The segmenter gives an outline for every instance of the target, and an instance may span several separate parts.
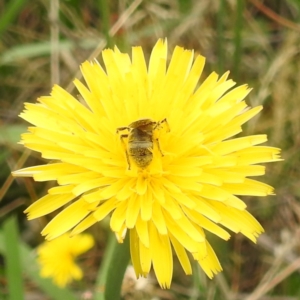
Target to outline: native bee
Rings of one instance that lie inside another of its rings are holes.
[[[166,123],[168,127],[168,124],[166,118],[158,122],[145,118],[133,122],[127,126],[117,128],[117,133],[124,130],[128,130],[128,133],[120,135],[120,138],[125,148],[127,162],[129,171],[131,168],[130,157],[138,167],[142,169],[146,168],[153,160],[153,145],[154,141],[156,142],[159,150],[162,156],[164,156],[161,150],[158,138],[154,139],[153,136],[154,130],[158,129],[162,123]],[[123,138],[128,138],[128,144],[126,145]]]

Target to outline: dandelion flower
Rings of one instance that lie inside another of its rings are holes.
[[[192,273],[188,252],[198,262],[210,279],[222,269],[215,253],[206,237],[207,230],[227,241],[230,236],[229,230],[235,233],[240,232],[254,242],[263,231],[262,227],[246,209],[246,204],[238,197],[243,195],[264,196],[274,193],[272,187],[248,177],[260,176],[265,173],[265,167],[258,164],[279,160],[279,149],[266,146],[257,146],[267,141],[265,134],[233,138],[242,131],[241,126],[259,112],[263,107],[248,108],[244,100],[250,91],[247,85],[234,87],[235,82],[228,78],[229,72],[220,77],[214,72],[198,83],[206,60],[203,56],[194,57],[194,52],[180,47],[175,48],[169,64],[167,64],[167,42],[159,39],[153,50],[147,67],[141,47],[132,47],[132,57],[119,51],[117,47],[102,52],[105,69],[96,61],[83,63],[81,69],[86,85],[76,79],[74,83],[84,102],[80,102],[59,86],[54,86],[50,96],[38,98],[38,104],[26,103],[25,110],[20,116],[35,126],[28,128],[29,132],[22,135],[22,143],[25,147],[40,152],[43,158],[51,160],[48,164],[26,168],[15,172],[14,176],[31,176],[37,181],[56,180],[58,184],[26,210],[29,219],[37,218],[63,207],[62,211],[51,220],[41,233],[51,240],[71,230],[71,235],[78,234],[109,215],[111,228],[120,243],[129,231],[131,258],[137,276],[146,276],[153,267],[161,287],[170,288],[173,269],[172,251],[176,254],[186,274]]]
[[[44,242],[43,244],[39,246],[37,250],[38,256],[38,262],[41,267],[41,277],[52,277],[54,281],[58,286],[63,287],[65,286],[73,280],[79,280],[83,277],[82,271],[79,267],[75,262],[76,257],[89,250],[94,245],[94,241],[92,236],[87,234],[81,234],[71,237],[67,234],[64,234],[59,237],[53,240]]]

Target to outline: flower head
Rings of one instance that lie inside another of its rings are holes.
[[[93,236],[86,234],[81,234],[71,237],[67,234],[64,234],[59,237],[55,239],[50,241],[46,241],[41,245],[37,248],[38,257],[38,261],[41,267],[41,277],[52,277],[54,281],[58,286],[63,287],[65,286],[74,279],[79,281],[82,277],[82,271],[75,262],[76,257],[87,251],[93,247],[94,243]]]
[[[251,90],[245,85],[234,88],[235,83],[228,78],[229,72],[220,77],[215,72],[198,84],[206,59],[201,56],[194,57],[194,52],[177,46],[167,66],[167,41],[159,40],[153,49],[148,68],[141,47],[132,47],[132,58],[116,49],[102,51],[105,71],[97,61],[82,63],[81,70],[87,86],[77,80],[73,82],[86,103],[80,102],[59,86],[54,86],[50,96],[38,98],[39,104],[26,104],[26,108],[21,117],[34,125],[22,137],[22,143],[28,148],[42,153],[43,158],[56,161],[44,165],[31,167],[14,172],[14,176],[31,176],[37,181],[57,180],[58,186],[50,189],[46,195],[31,205],[26,211],[29,219],[40,217],[68,204],[41,232],[49,240],[71,230],[72,235],[79,233],[110,215],[110,225],[120,243],[129,230],[130,236],[131,257],[137,276],[147,276],[152,264],[161,287],[170,287],[173,265],[172,248],[176,254],[186,274],[192,274],[188,253],[189,251],[210,278],[221,270],[220,264],[204,233],[208,230],[226,241],[231,236],[226,229],[236,233],[240,232],[255,242],[258,235],[263,232],[263,228],[246,209],[246,204],[237,196],[242,195],[266,196],[273,193],[273,187],[247,177],[262,176],[266,169],[258,164],[279,160],[279,149],[258,145],[267,141],[266,134],[232,138],[242,131],[241,126],[259,112],[263,107],[248,108],[243,100]]]

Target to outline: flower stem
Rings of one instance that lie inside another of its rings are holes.
[[[107,247],[98,276],[97,281],[97,288],[95,296],[95,300],[117,300],[121,298],[121,288],[126,268],[130,259],[129,240],[128,234],[125,239],[123,245],[118,243],[114,234],[109,235],[109,239]]]

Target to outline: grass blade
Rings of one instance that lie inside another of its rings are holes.
[[[23,280],[21,262],[19,249],[18,245],[18,230],[16,218],[15,216],[9,216],[5,221],[3,225],[4,240],[4,244],[6,251],[5,261],[6,263],[5,268],[8,287],[9,299],[12,300],[17,300],[24,299],[23,290]]]
[[[26,2],[26,0],[12,0],[6,5],[5,9],[0,17],[0,35],[6,30],[9,25],[19,13],[21,9]]]

